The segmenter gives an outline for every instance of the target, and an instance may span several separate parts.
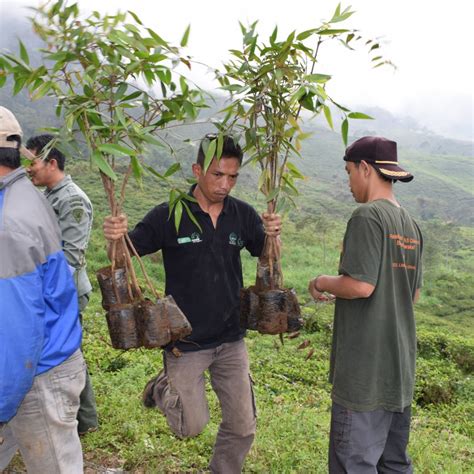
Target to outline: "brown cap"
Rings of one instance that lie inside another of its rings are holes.
[[[413,179],[413,175],[400,167],[397,158],[397,146],[396,142],[380,137],[367,136],[357,140],[346,149],[344,161],[359,162],[363,160],[370,164],[379,171],[379,173],[389,179],[405,182],[409,182]]]
[[[23,134],[20,126],[16,118],[12,112],[6,108],[0,105],[0,148],[12,148],[19,149],[20,153],[29,159],[34,159],[34,155],[28,150],[24,146],[19,146],[17,140],[9,141],[8,138],[12,136],[18,136],[21,138]]]

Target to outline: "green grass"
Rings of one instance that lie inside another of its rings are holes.
[[[285,339],[282,346],[277,337],[263,336],[251,331],[247,338],[258,409],[258,424],[256,440],[246,460],[245,472],[266,473],[327,473],[327,454],[330,413],[330,386],[327,381],[333,306],[316,304],[310,301],[306,288],[309,279],[320,273],[336,274],[345,221],[354,205],[341,199],[336,215],[331,213],[331,202],[337,198],[337,191],[326,186],[314,190],[308,181],[306,197],[299,202],[299,210],[286,216],[283,237],[283,268],[286,287],[295,287],[303,307],[305,328],[298,339]],[[434,221],[421,222],[428,247],[423,297],[417,309],[418,338],[419,342],[418,374],[409,449],[417,473],[473,473],[472,462],[474,454],[474,385],[472,374],[474,343],[473,300],[474,236],[471,227],[460,228]],[[162,366],[161,351],[140,349],[123,352],[111,348],[94,272],[108,264],[101,229],[103,217],[107,212],[100,183],[81,163],[73,167],[73,175],[95,203],[95,218],[88,256],[88,269],[95,290],[84,316],[84,349],[97,398],[101,429],[82,438],[86,466],[94,473],[105,467],[125,469],[134,472],[198,472],[207,469],[219,423],[219,410],[216,397],[208,385],[211,421],[202,434],[191,440],[180,440],[172,435],[161,413],[141,407],[141,396],[144,385]],[[156,185],[149,183],[144,191],[134,185],[126,208],[131,225],[154,205],[163,200],[165,192],[156,192]],[[164,278],[160,254],[145,258],[145,264],[158,288],[162,291]],[[252,284],[255,275],[256,261],[244,252],[242,258],[246,285]],[[236,195],[252,200],[260,210],[265,206],[241,184]],[[299,343],[309,340],[308,348],[298,349]]]

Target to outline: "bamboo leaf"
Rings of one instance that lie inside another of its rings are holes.
[[[215,139],[209,141],[209,143],[207,149],[205,153],[204,168],[204,172],[208,172],[207,171],[215,155],[217,142]]]
[[[139,25],[143,25],[143,24],[137,15],[132,11],[128,10],[128,12]]]
[[[216,157],[218,159],[220,159],[222,155],[223,148],[224,142],[223,134],[221,133],[219,133],[217,138]]]
[[[299,179],[304,179],[305,177],[300,171],[293,163],[289,162],[287,162],[286,165],[292,176]]]
[[[178,234],[182,216],[183,206],[181,201],[177,201],[174,207],[174,218],[176,231]]]
[[[364,119],[373,120],[373,117],[370,116],[366,114],[358,112],[352,112],[348,114],[348,117],[352,119]]]
[[[202,234],[202,228],[191,211],[189,207],[185,201],[183,199],[181,202],[185,209],[187,214],[190,219],[197,227],[200,231]],[[186,195],[182,197],[189,200],[187,195]]]
[[[348,140],[348,132],[349,126],[347,118],[345,119],[344,119],[341,125],[341,132],[343,141],[345,146],[347,146]]]
[[[305,80],[312,82],[320,83],[324,83],[331,79],[332,76],[331,75],[321,74],[310,74],[306,76],[305,75]]]
[[[128,86],[129,85],[125,82],[122,82],[117,89],[115,95],[115,100],[118,101],[122,98],[127,90]]]
[[[189,37],[190,31],[190,29],[191,25],[188,25],[182,38],[180,43],[181,47],[185,47],[187,45]]]
[[[32,100],[37,100],[46,95],[51,89],[53,84],[49,81],[48,82],[44,82],[35,92],[32,97]]]
[[[182,168],[181,167],[180,163],[173,163],[166,171],[164,174],[165,179],[166,178],[172,175]]]
[[[138,160],[136,156],[132,156],[130,157],[131,161],[131,164],[133,173],[136,180],[141,184],[142,176],[143,172],[141,164]]]
[[[319,30],[318,33],[320,35],[340,35],[340,34],[349,32],[351,30],[345,29],[322,29],[324,30]]]
[[[99,146],[98,149],[103,152],[116,156],[120,156],[127,157],[136,155],[136,151],[130,148],[120,145],[108,143]]]
[[[325,105],[323,105],[323,109],[326,120],[331,129],[334,130],[334,128],[331,111],[329,107]]]
[[[29,65],[29,57],[26,49],[22,41],[19,41],[20,52],[20,56],[23,61],[25,64]]]
[[[278,188],[274,188],[266,197],[266,201],[267,203],[277,198],[278,195],[280,190]]]
[[[150,166],[145,166],[146,169],[153,175],[161,180],[166,181],[166,178],[155,170]]]
[[[167,47],[169,46],[167,42],[163,39],[156,33],[151,29],[149,28],[147,28],[147,30],[150,35],[156,43],[158,45],[164,46]]]
[[[277,37],[278,30],[278,26],[275,26],[275,27],[271,36],[270,37],[270,41],[271,45],[274,45]]]
[[[302,41],[318,31],[318,29],[312,29],[304,31],[296,36],[296,39],[300,41]]]
[[[96,150],[92,153],[91,158],[92,162],[96,163],[100,170],[106,175],[114,181],[118,180],[117,179],[117,176],[113,170],[110,165],[104,158],[100,152]]]

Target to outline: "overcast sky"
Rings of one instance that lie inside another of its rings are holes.
[[[351,6],[357,12],[346,25],[357,28],[366,36],[380,38],[384,46],[383,52],[399,67],[395,72],[390,68],[371,69],[367,54],[349,54],[341,48],[327,52],[323,59],[325,66],[319,72],[333,74],[330,92],[341,101],[351,105],[380,106],[398,114],[408,114],[439,133],[472,140],[474,136],[473,123],[474,106],[473,99],[474,80],[472,54],[473,50],[472,27],[474,9],[472,0],[353,0],[342,5]],[[330,18],[338,2],[331,0],[237,0],[232,2],[212,0],[180,0],[176,1],[126,0],[103,1],[77,0],[82,9],[95,8],[112,13],[119,9],[131,9],[139,15],[144,23],[154,29],[167,40],[178,43],[187,25],[192,24],[188,51],[194,58],[212,66],[217,66],[228,56],[227,49],[240,47],[241,39],[238,21],[245,23],[259,20],[259,32],[266,38],[277,24],[282,35],[295,30],[300,31],[318,26],[322,20]],[[15,2],[0,0],[2,10],[8,6],[35,5],[36,1],[19,0]],[[211,78],[203,68],[196,77],[200,83],[209,86]],[[14,8],[21,14],[22,8]]]

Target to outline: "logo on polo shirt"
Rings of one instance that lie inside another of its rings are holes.
[[[236,234],[233,232],[229,234],[229,244],[232,245],[236,246],[243,247],[243,242],[241,238]]]
[[[190,235],[192,236],[178,238],[177,240],[178,244],[193,243],[198,243],[202,242],[201,236],[199,233],[195,232],[194,233]]]

